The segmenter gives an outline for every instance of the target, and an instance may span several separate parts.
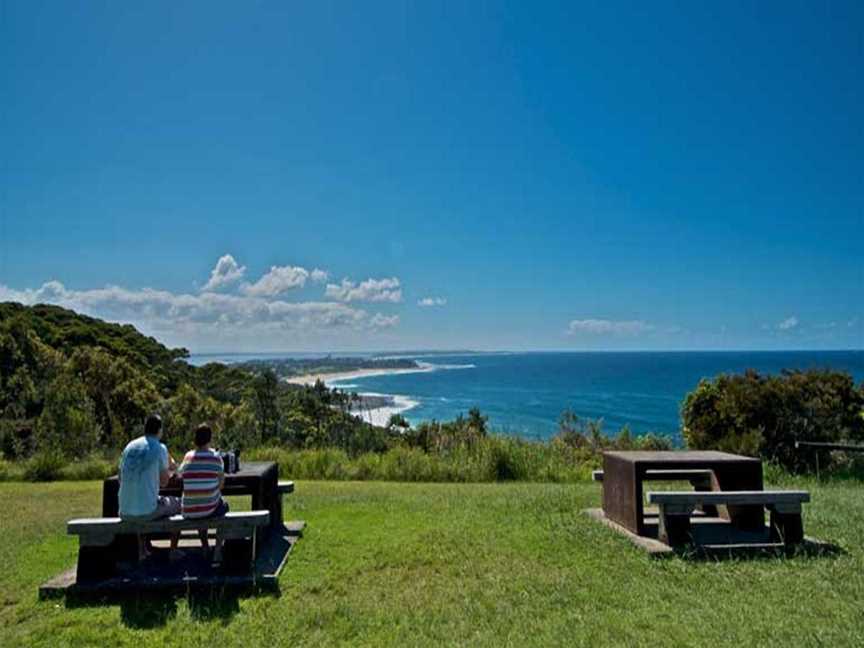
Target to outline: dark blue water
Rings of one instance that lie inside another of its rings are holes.
[[[828,368],[849,372],[859,382],[864,381],[864,351],[840,351],[836,352],[675,352],[605,353],[540,353],[450,356],[417,359],[439,365],[469,365],[469,368],[435,370],[431,372],[367,377],[333,384],[354,391],[401,395],[416,401],[419,405],[403,413],[412,423],[430,419],[449,420],[475,406],[488,416],[495,430],[533,438],[546,438],[556,433],[559,414],[568,407],[585,418],[603,418],[606,432],[615,432],[626,423],[636,433],[657,432],[679,437],[679,410],[682,399],[704,377],[712,377],[723,372],[742,372],[749,368],[768,373],[778,373],[784,369]]]

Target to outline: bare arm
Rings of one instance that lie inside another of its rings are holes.
[[[161,489],[167,486],[177,467],[176,463],[172,456],[168,454],[167,468],[160,470],[159,480]]]

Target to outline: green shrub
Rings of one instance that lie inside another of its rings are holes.
[[[90,399],[82,382],[69,372],[63,370],[51,383],[45,399],[44,407],[36,426],[36,449],[44,457],[53,454],[72,459],[89,454],[97,448],[101,434],[101,429],[96,420],[94,402]]]
[[[112,462],[100,457],[93,456],[80,461],[67,463],[60,472],[59,479],[74,481],[102,480],[118,472],[117,462]]]
[[[800,440],[827,442],[864,441],[864,419],[860,416],[864,405],[864,388],[856,387],[850,374],[813,369],[808,371],[789,371],[777,376],[766,376],[753,371],[738,375],[721,375],[713,380],[703,380],[694,391],[687,395],[682,406],[683,433],[688,447],[695,449],[713,449],[760,457],[794,472],[813,470],[816,452],[795,450],[795,441]],[[827,469],[836,468],[847,461],[843,454],[822,452],[819,457],[820,464]]]
[[[247,461],[277,461],[280,465],[280,473],[295,479],[343,479],[430,482],[480,482],[503,481],[570,482],[590,480],[592,470],[600,465],[599,455],[558,442],[536,442],[508,436],[491,436],[469,443],[463,443],[446,449],[426,451],[415,447],[397,446],[383,453],[366,453],[353,457],[340,450],[292,450],[278,447],[260,448],[250,451],[243,459]]]
[[[26,481],[54,481],[60,479],[62,471],[66,464],[66,460],[60,452],[56,450],[47,450],[37,452],[34,456],[25,463],[23,476]]]
[[[13,481],[19,481],[23,479],[24,473],[24,468],[21,463],[11,462],[6,460],[0,459],[0,482]]]

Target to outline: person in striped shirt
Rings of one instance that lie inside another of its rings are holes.
[[[212,438],[212,430],[208,424],[200,424],[195,431],[195,448],[187,452],[178,471],[183,481],[181,508],[182,515],[187,518],[221,517],[229,511],[228,504],[221,495],[221,490],[224,485],[224,470],[221,456],[211,448]],[[209,550],[206,529],[199,532],[203,549]],[[221,557],[221,548],[216,541],[215,556],[217,563]]]

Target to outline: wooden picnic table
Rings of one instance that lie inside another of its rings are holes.
[[[643,482],[648,476],[646,471],[700,470],[711,470],[711,491],[763,491],[762,462],[758,459],[717,451],[610,451],[603,453],[603,510],[606,517],[638,535],[646,535],[646,527],[644,519]],[[764,527],[764,511],[762,506],[750,505],[729,506],[727,510],[730,521],[740,528],[757,529]]]
[[[268,510],[270,514],[268,529],[281,529],[283,524],[281,495],[278,490],[279,479],[277,462],[241,462],[241,469],[236,473],[226,474],[223,495],[251,495],[252,499],[251,509],[256,510]],[[103,484],[102,517],[119,517],[119,476],[114,475],[104,480]],[[182,496],[182,480],[173,479],[165,488],[160,489],[160,494],[168,496]]]

